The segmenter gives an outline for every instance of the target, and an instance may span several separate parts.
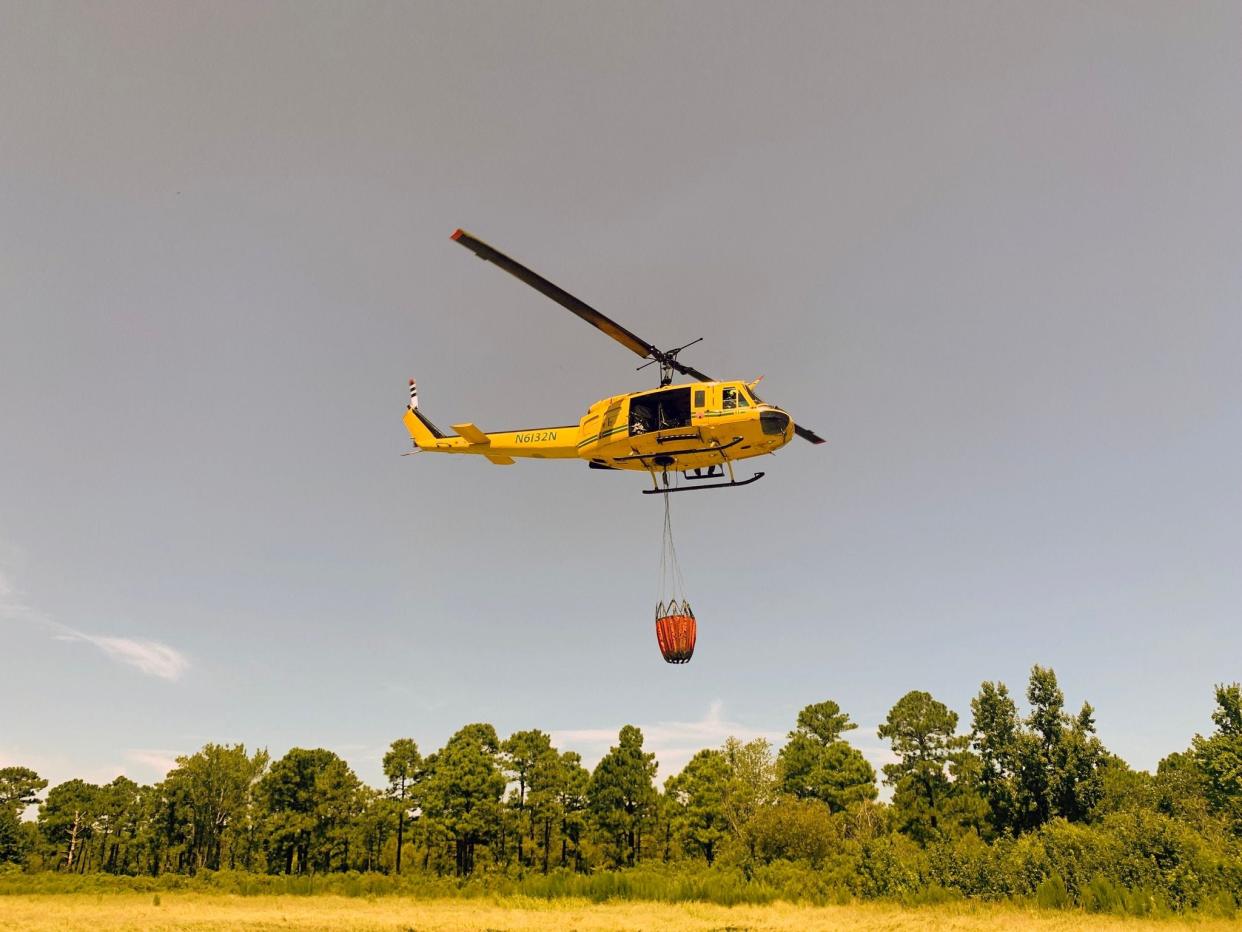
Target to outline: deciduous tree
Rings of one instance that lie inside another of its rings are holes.
[[[842,839],[842,827],[822,801],[815,799],[797,799],[786,796],[759,810],[745,827],[746,840],[751,856],[763,864],[779,859],[805,862],[817,868],[840,847]]]
[[[173,808],[176,836],[173,841],[184,845],[188,868],[192,873],[201,868],[218,870],[224,865],[224,851],[232,836],[249,823],[257,785],[267,766],[270,757],[264,749],[249,755],[243,745],[218,745],[209,743],[195,754],[180,756],[164,781],[164,792]]]
[[[728,737],[722,751],[728,770],[722,806],[726,822],[735,838],[742,838],[742,828],[758,809],[774,799],[778,789],[776,762],[769,742],[763,737],[744,743],[734,737]]]
[[[1022,722],[1004,684],[984,683],[971,708],[974,713],[972,739],[980,759],[979,785],[988,804],[993,832],[1015,834],[1032,830],[1058,816],[1073,821],[1086,821],[1103,793],[1101,772],[1110,757],[1095,734],[1094,711],[1086,702],[1075,717],[1064,712],[1064,699],[1053,670],[1034,666],[1026,695],[1032,711]]]
[[[1217,709],[1211,714],[1217,730],[1207,738],[1196,735],[1193,741],[1194,756],[1204,776],[1207,800],[1212,810],[1226,820],[1236,834],[1242,835],[1242,684],[1216,686],[1215,693]]]

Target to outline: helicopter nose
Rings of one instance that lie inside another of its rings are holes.
[[[768,435],[784,435],[789,427],[790,419],[788,415],[780,411],[763,411],[760,415],[760,420],[762,432]]]

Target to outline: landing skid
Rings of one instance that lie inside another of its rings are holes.
[[[759,472],[748,479],[700,485],[676,487],[666,487],[662,488],[658,486],[650,490],[643,490],[643,494],[669,494],[677,492],[706,490],[720,488],[738,487],[751,484],[764,477],[765,473]]]

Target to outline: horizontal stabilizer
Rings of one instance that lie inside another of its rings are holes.
[[[472,444],[489,444],[490,441],[486,434],[478,428],[474,423],[465,423],[452,425],[452,429],[459,435]]]
[[[516,461],[511,457],[506,455],[488,454],[484,454],[487,459],[494,464],[499,465],[514,465]]]

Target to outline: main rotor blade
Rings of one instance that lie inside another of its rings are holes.
[[[674,360],[671,363],[672,368],[697,380],[703,382],[713,382],[717,381],[711,377],[692,367]]]
[[[814,444],[822,444],[827,441],[809,429],[799,425],[795,421],[795,433],[804,439]]]
[[[643,358],[656,357],[660,352],[657,348],[587,304],[526,267],[463,230],[459,229],[450,237],[472,251],[479,257],[496,265],[533,288],[606,334]]]

